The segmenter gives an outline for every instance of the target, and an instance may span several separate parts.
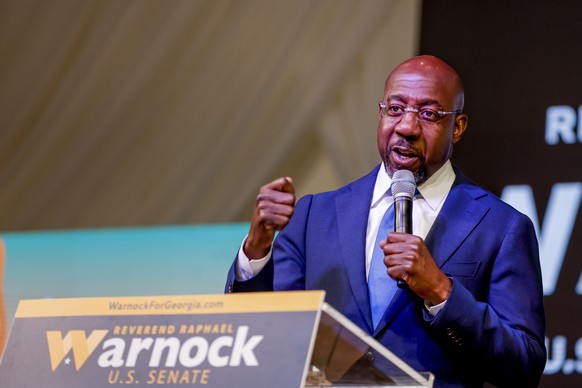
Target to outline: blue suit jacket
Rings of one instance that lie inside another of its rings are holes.
[[[306,196],[299,200],[290,223],[277,237],[273,247],[273,260],[254,278],[245,282],[235,282],[234,264],[228,275],[227,290],[237,291],[321,289],[326,291],[326,301],[418,371],[431,371],[435,376],[435,386],[482,386],[484,381],[500,386],[537,386],[545,364],[543,295],[537,242],[533,226],[528,218],[469,180],[458,171],[456,180],[425,242],[440,269],[453,279],[452,291],[444,308],[433,318],[427,313],[422,300],[409,290],[400,288],[377,328],[373,331],[365,269],[365,245],[367,222],[378,166],[370,174],[336,191]]]

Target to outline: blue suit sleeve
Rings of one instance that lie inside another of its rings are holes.
[[[445,306],[435,318],[425,315],[425,319],[435,328],[447,334],[453,347],[457,347],[459,352],[468,352],[480,365],[489,382],[503,386],[537,386],[546,361],[546,352],[544,344],[544,332],[545,328],[543,302],[543,292],[537,240],[530,220],[525,216],[520,214],[514,220],[504,238],[492,268],[489,288],[486,294],[486,300],[479,300],[459,281],[453,278],[453,286],[451,294]]]

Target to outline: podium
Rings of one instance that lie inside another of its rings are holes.
[[[345,387],[432,387],[434,378],[431,373],[418,373],[323,300],[326,294],[322,291],[296,291],[292,292],[246,293],[211,295],[24,300],[19,303],[0,368],[0,386],[4,388],[48,387],[74,387],[149,386],[182,387],[186,386],[270,388]],[[374,354],[374,364],[369,362],[369,354]]]

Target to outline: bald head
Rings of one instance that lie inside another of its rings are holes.
[[[463,110],[464,104],[464,90],[462,82],[457,72],[448,64],[435,56],[421,55],[407,60],[399,65],[391,72],[386,81],[385,86],[386,88],[393,77],[405,74],[409,77],[430,78],[438,80],[441,88],[452,98],[454,105],[453,110]]]

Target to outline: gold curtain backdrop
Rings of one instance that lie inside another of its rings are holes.
[[[293,175],[299,194],[335,188],[369,171],[379,160],[375,142],[377,108],[386,75],[395,64],[416,53],[421,2],[409,0],[301,0],[295,1],[235,0],[0,0],[0,227],[2,231],[242,221],[249,219],[258,187],[279,175]]]

